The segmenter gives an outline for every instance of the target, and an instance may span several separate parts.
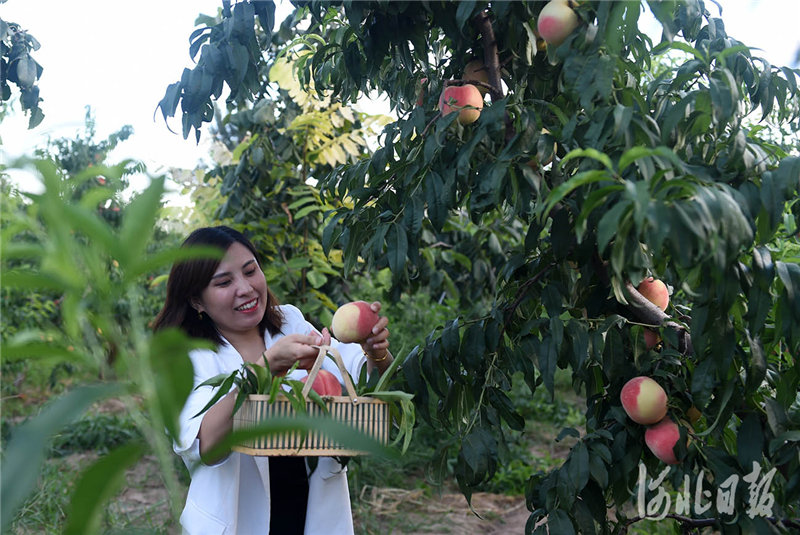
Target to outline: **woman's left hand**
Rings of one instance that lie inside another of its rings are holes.
[[[379,315],[379,319],[372,330],[372,334],[368,337],[366,341],[361,344],[363,350],[373,361],[380,361],[384,359],[388,353],[389,341],[388,342],[389,332],[387,328],[388,322],[388,318]],[[377,315],[381,308],[381,303],[376,301],[371,304],[371,308]]]

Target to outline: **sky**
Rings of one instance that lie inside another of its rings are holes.
[[[152,175],[164,173],[171,167],[191,169],[202,159],[208,160],[210,145],[205,135],[197,145],[192,135],[186,140],[168,130],[160,114],[154,118],[154,112],[168,85],[179,80],[182,70],[193,65],[188,54],[189,38],[198,14],[215,14],[221,0],[139,0],[135,2],[100,0],[10,0],[0,5],[0,19],[19,24],[41,43],[41,49],[32,56],[45,68],[39,83],[45,120],[35,129],[27,131],[27,120],[15,102],[15,113],[0,124],[0,157],[5,163],[18,156],[32,154],[34,149],[45,145],[48,138],[72,137],[84,131],[85,106],[91,105],[95,116],[98,141],[128,124],[134,127],[134,134],[110,155],[110,163],[131,157],[143,161]],[[800,0],[719,0],[728,34],[763,52],[755,52],[777,66],[792,65],[800,45],[800,33],[795,29],[800,16]],[[21,190],[36,191],[39,187],[38,181],[30,175],[14,174]],[[287,0],[278,3],[276,25],[293,10]],[[131,187],[135,190],[144,188],[150,179],[143,175],[131,178]],[[373,113],[389,111],[379,104],[363,106]],[[180,115],[171,120],[172,129],[180,133]],[[714,16],[719,16],[718,8],[708,0],[706,6]],[[181,204],[174,193],[171,201]]]

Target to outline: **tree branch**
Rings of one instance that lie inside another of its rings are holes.
[[[502,87],[501,67],[499,58],[498,45],[493,29],[492,24],[487,11],[482,11],[473,18],[473,24],[480,33],[484,54],[484,67],[487,72],[490,87],[488,88],[493,103],[503,98]],[[505,129],[506,127],[505,138],[507,143],[517,134],[507,110],[504,117]]]
[[[682,523],[683,527],[692,528],[710,527],[722,520],[718,518],[711,518],[695,519],[675,514],[667,514],[666,517]],[[781,523],[786,527],[800,529],[800,519],[795,519],[787,518],[783,519],[772,517],[766,517],[764,518],[774,524]],[[631,524],[653,517],[642,516],[638,516],[628,520],[620,531],[620,535],[626,535]]]
[[[515,311],[521,303],[530,287],[534,284],[552,268],[557,264],[551,263],[534,276],[530,278],[524,283],[522,285],[515,300],[506,310],[508,310],[508,318],[501,327],[499,337],[501,339],[507,325],[513,316]]]
[[[482,87],[486,89],[491,92],[494,88],[491,84],[487,83],[477,80],[446,80],[444,86],[454,86],[473,85]]]
[[[670,316],[665,313],[657,306],[644,297],[629,281],[625,281],[625,288],[630,305],[627,308],[636,316],[641,320],[652,325],[662,325],[672,329],[678,333],[679,347],[680,352],[686,354],[693,354],[693,348],[690,334],[682,325],[670,320]]]
[[[629,302],[626,308],[641,321],[650,325],[663,326],[673,329],[678,333],[679,345],[678,350],[684,354],[693,354],[693,348],[690,334],[684,326],[675,322],[657,306],[645,298],[630,282],[626,280],[625,288]],[[595,253],[592,259],[594,269],[603,284],[607,285],[612,284],[600,256]]]
[[[482,39],[484,55],[484,65],[487,72],[489,84],[487,88],[489,91],[493,102],[503,99],[502,89],[501,74],[498,47],[491,21],[486,11],[482,11],[473,19],[473,23],[481,35]]]

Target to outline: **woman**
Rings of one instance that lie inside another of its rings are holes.
[[[154,331],[169,327],[179,327],[191,336],[213,341],[217,350],[194,350],[189,354],[194,368],[194,386],[221,373],[228,374],[239,369],[246,361],[268,366],[274,374],[285,373],[299,360],[299,368],[288,377],[302,379],[319,354],[313,345],[331,345],[339,350],[351,376],[358,377],[365,362],[369,373],[376,367],[382,374],[393,360],[388,350],[388,319],[380,316],[371,336],[364,344],[343,344],[331,338],[326,327],[319,334],[296,307],[280,304],[268,287],[254,245],[242,234],[226,226],[199,228],[185,240],[183,246],[203,245],[216,247],[226,252],[221,260],[202,258],[175,263],[170,273],[165,304],[154,323]],[[285,534],[304,533],[332,535],[354,533],[345,469],[332,458],[320,458],[315,470],[310,473],[303,457],[255,457],[235,452],[206,465],[201,458],[231,432],[233,407],[237,393],[235,388],[201,416],[193,418],[213,397],[215,389],[207,386],[192,391],[180,415],[179,435],[174,443],[174,451],[181,456],[193,475],[181,520],[185,534]],[[322,366],[343,381],[338,367],[327,358]],[[381,305],[376,301],[371,307],[378,313]]]

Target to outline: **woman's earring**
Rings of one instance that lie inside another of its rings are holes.
[[[203,317],[202,312],[198,312],[198,317],[201,322],[203,319]]]

